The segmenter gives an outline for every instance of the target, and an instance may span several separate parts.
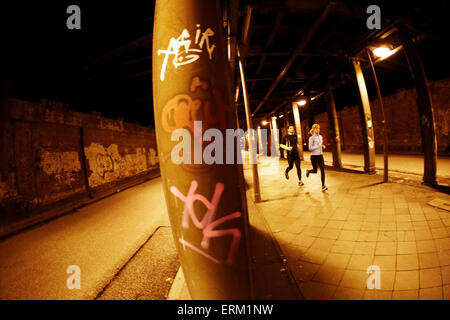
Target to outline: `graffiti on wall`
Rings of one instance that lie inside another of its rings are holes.
[[[85,153],[90,172],[88,178],[89,184],[92,188],[106,183],[136,175],[144,172],[150,169],[154,169],[158,166],[158,162],[156,152],[153,148],[146,149],[145,147],[138,147],[131,150],[125,149],[125,151],[120,154],[118,144],[112,144],[106,147],[99,143],[93,142],[87,147],[85,147]]]

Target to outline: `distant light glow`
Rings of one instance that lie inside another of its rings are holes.
[[[281,118],[285,115],[281,114],[277,117]]]
[[[374,49],[371,51],[375,54],[374,55],[382,59],[384,59],[388,57],[394,53],[394,51],[386,47],[378,47]]]
[[[269,122],[265,120],[264,119],[261,123],[263,126],[268,125]]]
[[[306,100],[304,99],[302,99],[297,102],[297,103],[299,106],[303,106],[306,105]]]

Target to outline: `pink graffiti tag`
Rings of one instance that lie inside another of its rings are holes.
[[[225,264],[232,265],[234,261],[234,256],[240,242],[241,236],[241,231],[235,228],[229,229],[216,230],[220,225],[228,221],[241,217],[241,212],[236,212],[222,217],[216,220],[214,220],[220,198],[224,189],[224,184],[220,182],[216,184],[215,190],[211,202],[203,196],[195,193],[198,186],[198,181],[192,181],[187,195],[185,197],[174,185],[169,189],[175,196],[184,202],[184,205],[182,221],[182,226],[185,230],[189,228],[189,218],[191,219],[195,227],[203,231],[203,237],[200,245],[204,250],[209,250],[211,238],[218,238],[229,235],[233,237]],[[179,241],[205,257],[216,263],[221,264],[221,262],[185,240],[180,238]],[[200,201],[207,209],[207,210],[201,221],[197,216],[194,209],[194,201]]]

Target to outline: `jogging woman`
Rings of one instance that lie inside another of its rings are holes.
[[[309,139],[309,149],[311,152],[311,161],[313,168],[312,170],[306,170],[306,177],[308,178],[310,173],[317,173],[318,166],[319,168],[320,166],[322,187],[322,191],[325,191],[329,188],[325,184],[325,173],[324,166],[323,149],[325,149],[325,145],[323,145],[323,138],[320,134],[320,128],[319,124],[314,124],[310,131],[311,136]]]

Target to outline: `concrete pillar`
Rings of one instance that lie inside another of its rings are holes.
[[[236,126],[231,80],[219,1],[187,0],[157,0],[155,6],[153,41],[153,84],[155,123],[160,167],[166,203],[174,238],[189,291],[192,299],[252,299],[252,280],[250,270],[248,239],[248,217],[244,184],[240,174],[242,167],[236,163],[238,138],[230,139],[235,143],[233,148],[226,148],[225,130]],[[215,153],[215,161],[211,163],[204,161],[209,158]],[[183,46],[184,41],[190,41],[188,47]],[[228,157],[235,161],[226,164]],[[202,128],[196,121],[202,120]]]
[[[303,153],[303,141],[301,125],[300,115],[297,103],[296,102],[292,102],[292,106],[294,119],[295,127],[298,141],[300,142],[300,147],[299,151],[300,159],[303,160],[304,160]]]
[[[328,80],[326,86],[326,100],[328,117],[332,143],[332,147],[333,165],[334,168],[342,168],[341,151],[340,134],[338,120],[333,92],[330,80]]]
[[[398,28],[404,50],[415,85],[417,94],[417,101],[421,132],[422,142],[422,149],[424,156],[424,172],[423,179],[424,183],[431,186],[436,185],[437,157],[437,144],[436,129],[433,104],[426,76],[420,56],[415,45],[412,40],[406,27],[400,24]]]
[[[353,66],[355,71],[356,77],[361,99],[362,109],[360,109],[361,121],[362,135],[363,139],[364,155],[364,171],[371,174],[375,173],[375,145],[373,125],[369,99],[363,73],[361,67],[360,62],[356,60],[353,60]]]

